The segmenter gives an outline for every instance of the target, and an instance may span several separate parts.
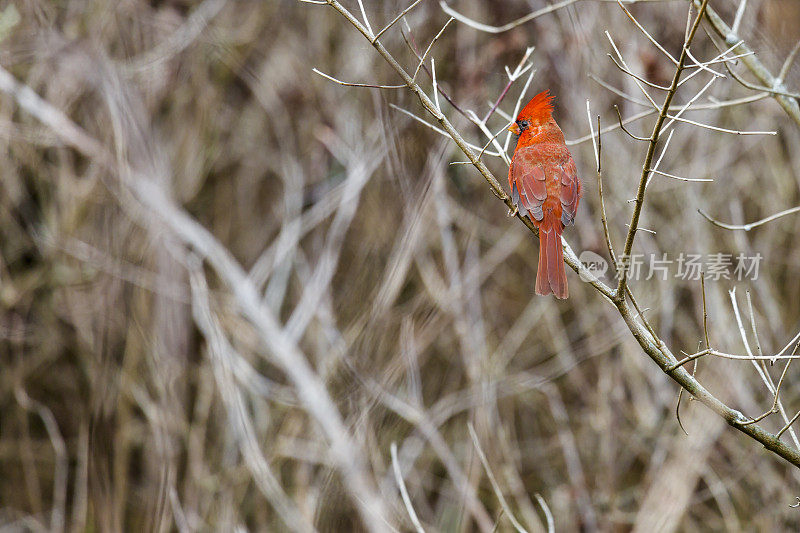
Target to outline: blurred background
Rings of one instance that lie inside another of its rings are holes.
[[[538,242],[499,202],[473,167],[449,163],[465,159],[453,143],[392,106],[429,119],[409,90],[344,87],[313,73],[312,67],[344,81],[388,85],[403,83],[361,35],[331,7],[290,1],[30,1],[1,3],[0,66],[65,116],[59,123],[20,107],[19,89],[0,78],[0,529],[11,531],[282,531],[286,530],[359,531],[379,524],[405,531],[414,527],[400,492],[391,454],[425,531],[512,531],[511,515],[529,531],[544,531],[551,513],[556,531],[791,531],[800,523],[798,471],[684,395],[677,421],[678,387],[643,353],[613,306],[570,271],[568,301],[533,296]],[[752,345],[751,311],[763,354],[778,353],[800,328],[800,215],[787,216],[744,233],[714,227],[696,211],[738,225],[799,205],[800,126],[771,98],[727,78],[717,80],[697,103],[747,101],[689,113],[687,118],[731,130],[775,130],[778,135],[734,135],[679,123],[660,168],[667,173],[714,182],[688,182],[654,176],[642,216],[636,252],[675,259],[680,253],[763,255],[758,279],[712,279],[706,285],[710,341],[721,352],[746,353],[731,301],[736,301]],[[535,73],[526,97],[548,88],[555,96],[555,119],[570,143],[585,189],[575,226],[564,233],[575,252],[590,250],[606,258],[585,100],[604,127],[616,124],[615,103],[626,118],[648,109],[595,81],[644,101],[632,78],[613,66],[608,31],[633,72],[657,84],[668,85],[675,70],[614,2],[582,0],[503,33],[488,34],[454,21],[432,49],[438,83],[458,107],[485,116],[529,46]],[[696,352],[704,333],[701,283],[670,277],[634,280],[631,286],[650,321],[673,352]],[[604,197],[613,243],[621,250],[647,146],[616,129],[602,135]],[[775,76],[800,37],[800,8],[795,0],[749,0],[737,30]],[[701,359],[695,375],[720,399],[751,417],[770,409],[773,397],[752,362]],[[424,0],[381,40],[408,72],[418,62],[401,34],[423,51],[449,18],[435,0]],[[630,10],[665,48],[678,55],[687,21],[687,1],[677,0],[630,4]],[[451,7],[485,24],[502,25],[547,5],[544,0],[457,1]],[[375,31],[393,19],[407,4],[370,0],[363,5]],[[798,366],[789,366],[780,395],[789,417],[800,408]],[[442,109],[467,139],[482,147],[484,134],[442,98]],[[233,278],[208,257],[204,243],[220,244],[247,277]],[[720,53],[702,27],[691,51],[705,61]],[[260,312],[273,332],[241,309],[251,288],[262,298]],[[686,103],[711,79],[705,72],[681,88],[675,103]],[[741,1],[711,0],[710,4],[732,25]],[[526,77],[514,84],[499,109],[511,115]],[[652,114],[628,125],[635,135],[650,134]],[[503,183],[508,169],[498,157],[484,158]],[[785,77],[789,90],[800,90],[800,64]],[[312,397],[297,386],[305,368],[311,371]],[[785,425],[776,413],[761,423],[773,433]],[[479,442],[499,488],[494,489],[474,442]],[[785,365],[759,367],[777,383]],[[160,191],[149,198],[136,187],[146,181]],[[174,229],[190,220],[209,234]],[[358,501],[381,515],[371,525]],[[432,83],[424,70],[417,77],[430,96]],[[506,121],[495,113],[488,126],[497,132]],[[337,424],[348,438],[331,447]],[[344,6],[360,16],[357,1],[345,0]],[[742,66],[738,75],[759,85]]]

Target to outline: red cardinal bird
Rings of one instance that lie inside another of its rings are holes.
[[[553,294],[563,300],[569,296],[561,242],[562,228],[573,223],[581,195],[581,186],[574,161],[565,143],[563,133],[552,117],[553,109],[548,91],[544,91],[533,98],[522,110],[510,130],[519,137],[509,171],[509,181],[514,205],[523,216],[527,215],[539,230],[540,248],[535,293],[541,295]]]

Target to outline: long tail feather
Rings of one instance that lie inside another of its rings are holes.
[[[563,259],[563,252],[561,244],[561,221],[554,217],[546,216],[539,228],[540,245],[538,267],[535,292],[540,295],[554,294],[557,298],[564,299],[568,297],[568,288],[566,274]]]

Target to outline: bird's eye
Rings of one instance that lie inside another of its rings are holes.
[[[521,131],[522,130],[523,131],[528,128],[529,125],[527,120],[520,120],[522,121],[518,121],[517,123]]]

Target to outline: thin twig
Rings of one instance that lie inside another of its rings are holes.
[[[419,4],[423,0],[415,0],[413,3],[399,14],[389,23],[374,36],[373,42],[378,40],[383,34]]]
[[[795,99],[800,98],[800,93],[791,92],[784,89],[761,86],[754,84],[745,80],[731,69],[727,64],[724,65],[730,74],[738,83],[747,88],[756,91],[768,93],[775,96],[781,96]],[[777,83],[778,79],[776,78],[777,87],[781,87],[783,83]]]
[[[705,93],[717,79],[716,77],[712,77],[701,90],[696,93],[691,99],[682,106],[678,112],[673,116],[668,115],[670,121],[664,127],[665,130],[671,127],[673,123],[677,120],[685,121],[681,116],[693,105],[695,101],[699,99],[701,95]]]
[[[508,131],[508,128],[514,123],[510,122],[506,123],[496,134],[492,134],[484,122],[478,120],[477,116],[470,110],[468,113],[476,124],[479,126],[482,131],[489,139],[478,155],[479,160],[490,144],[494,144],[504,162],[510,166],[510,161],[507,155],[497,141],[497,137]]]
[[[628,286],[627,290],[628,296],[636,311],[636,316],[633,317],[634,319],[639,318],[641,322],[655,341],[660,349],[665,350],[667,349],[662,340],[656,333],[654,329],[645,316],[645,312],[647,309],[642,310],[632,292]]]
[[[406,115],[443,136],[450,137],[450,134],[444,130],[428,122],[407,110],[390,103],[388,106]],[[481,151],[480,147],[471,143],[464,142],[471,150]],[[483,154],[497,157],[501,157],[499,152],[485,151]]]
[[[415,81],[417,75],[420,69],[425,62],[428,55],[436,42],[442,35],[446,29],[454,19],[451,17],[443,26],[437,34],[432,40],[425,51],[420,60],[411,78],[411,82]]]
[[[703,315],[703,324],[704,336],[705,344],[707,349],[712,349],[709,341],[708,324],[708,316],[706,302],[705,277],[701,271],[701,287],[702,293]]]
[[[392,89],[401,89],[406,87],[406,85],[383,85],[371,84],[359,83],[345,82],[331,76],[315,68],[311,68],[313,72],[323,77],[340,85],[345,86],[356,87],[369,88]]]
[[[405,506],[410,519],[415,528],[418,533],[424,533],[424,530],[414,509],[404,481],[397,455],[397,447],[396,442],[392,442],[390,446],[390,451],[395,479],[398,485]]]
[[[651,36],[649,32],[645,29],[624,5],[621,1],[617,0],[617,2],[624,12],[644,35],[648,38],[652,44],[668,58],[676,67],[679,63],[657,40]]]
[[[509,80],[498,98],[482,120],[485,124],[498,107],[515,81],[527,70],[532,67],[532,64],[525,66],[525,64],[528,60],[530,56],[535,49],[535,47],[527,47],[525,53],[516,68],[513,74],[509,76]]]
[[[756,350],[759,355],[763,355],[763,353],[760,342],[755,321],[755,317],[753,309],[751,295],[749,290],[746,290],[746,297],[748,305],[748,309],[750,317],[751,330],[754,336],[754,339],[756,343]]]
[[[755,222],[742,225],[737,225],[724,223],[715,219],[702,210],[698,209],[699,213],[710,222],[715,225],[724,229],[733,230],[740,230],[749,231],[754,228],[788,215],[800,212],[800,206],[788,209],[762,219]]]
[[[659,85],[644,78],[634,73],[629,69],[621,64],[609,53],[605,55],[607,55],[612,61],[617,68],[625,74],[639,81],[652,88],[664,91],[669,91],[669,87]]]
[[[653,173],[658,171],[658,169],[669,148],[675,129],[671,130],[663,147],[661,154],[657,160],[655,164],[650,170],[650,176],[649,176],[645,187],[649,187],[649,185],[653,177]],[[630,200],[635,202],[635,199]]]
[[[547,6],[506,24],[501,26],[493,26],[481,23],[470,18],[454,10],[447,5],[444,0],[440,0],[440,6],[444,12],[466,25],[474,29],[488,33],[493,34],[503,33],[544,15],[568,6],[582,0],[564,0],[561,2]],[[626,3],[632,3],[659,2],[664,0],[626,0]],[[604,2],[615,2],[618,0],[598,0]]]
[[[520,533],[528,533],[517,520],[511,510],[491,469],[487,458],[481,447],[477,435],[471,422],[468,422],[467,425],[469,433],[488,478],[503,510],[508,517],[515,529]]]
[[[733,130],[710,125],[677,116],[667,115],[668,118],[682,122],[713,131],[743,136],[760,135],[765,135],[776,136],[778,132],[773,130],[769,131],[749,131]]]
[[[676,406],[676,412],[675,410],[676,418],[680,428],[686,436],[689,436],[688,432],[687,432],[682,423],[680,415],[680,409],[682,397],[684,391],[684,387],[680,387],[679,390]]]
[[[549,507],[543,497],[539,493],[535,493],[535,497],[545,515],[548,533],[555,533],[554,519]]]
[[[435,58],[431,58],[431,73],[433,89],[434,102],[437,109],[441,112],[441,108],[439,98],[436,75],[435,62]]]
[[[651,173],[661,175],[668,178],[686,182],[713,182],[713,179],[701,178],[688,178],[672,174],[667,173],[659,170],[651,170]]]
[[[761,94],[728,100],[721,101],[709,96],[710,101],[693,106],[690,111],[717,109],[749,104],[763,99],[769,96],[766,92]],[[600,85],[604,88],[626,100],[637,105],[649,108],[644,114],[639,114],[633,120],[654,114],[657,110],[653,109],[650,104],[631,95],[611,85],[593,74],[589,73],[588,77]],[[669,111],[676,111],[681,109],[685,105],[671,105]],[[632,119],[625,119],[626,124],[632,121]],[[587,135],[581,142],[590,139]],[[682,82],[689,77],[683,78]]]
[[[631,70],[628,66],[623,57],[616,44],[608,31],[606,29],[605,34],[608,40],[617,56],[619,62],[626,72],[633,77],[634,82],[650,103],[653,109],[659,109],[659,107],[642,84],[642,83],[637,77],[630,74]],[[674,95],[674,90],[668,93]],[[615,65],[619,66],[616,61],[614,61]]]
[[[743,19],[744,14],[747,4],[747,0],[740,0],[740,2],[735,15],[734,22],[732,27],[732,31],[737,32],[740,25]]]
[[[619,127],[629,136],[635,140],[648,142],[652,139],[649,137],[643,137],[637,136],[630,132],[625,126],[618,106],[615,103],[614,107],[617,114],[619,123]],[[650,114],[650,112],[647,113]]]
[[[687,54],[689,58],[694,62],[694,65],[686,65],[686,69],[696,67],[702,71],[706,71],[716,77],[724,78],[725,76],[721,73],[707,67],[708,63],[699,61],[691,54],[691,50],[687,48]]]
[[[413,34],[410,27],[404,17],[403,21],[406,26],[407,36],[405,31],[401,30],[401,34],[406,44],[416,57],[418,61],[421,61],[421,57],[418,50]],[[438,93],[445,98],[450,105],[457,111],[464,116],[467,117],[466,113],[449,95],[442,87],[441,84],[437,84]],[[422,68],[431,79],[433,79],[433,73],[428,70],[427,66],[423,64]]]
[[[370,23],[365,11],[364,5],[362,0],[357,0],[363,18],[364,24],[370,35],[373,35],[373,31],[371,27]],[[373,39],[374,41],[374,36]]]
[[[771,408],[766,412],[747,423],[748,424],[756,423],[772,414],[778,413],[780,410],[779,396],[781,388],[788,370],[788,369],[792,362],[791,358],[786,364],[782,372],[775,390],[773,403]],[[800,341],[798,341],[791,355],[796,355],[798,350],[800,347]],[[774,364],[774,361],[770,362]]]
[[[774,77],[758,58],[747,45],[724,21],[713,9],[707,7],[706,12],[707,19],[717,35],[724,40],[727,46],[731,46],[737,43],[741,53],[746,54],[741,60],[745,65],[765,87],[776,88],[781,86],[780,80]],[[800,106],[795,98],[770,89],[769,92],[793,120],[800,126]],[[688,0],[695,6],[700,5],[699,0]]]
[[[711,349],[706,349],[693,354],[688,354],[683,358],[667,368],[667,371],[671,371],[689,362],[703,357],[708,355],[725,359],[756,362],[754,361],[780,361],[785,360],[787,361],[800,359],[800,354],[784,355],[778,354],[761,356],[751,355],[731,354]]]
[[[699,69],[682,79],[679,83],[679,87],[683,85],[701,73],[706,66],[713,64],[735,62],[735,60],[753,54],[751,53],[747,53],[735,55],[730,57],[725,56],[729,53],[741,43],[736,43],[736,44],[721,52],[711,60],[703,62],[697,62],[697,60],[693,58],[696,63],[695,65],[687,65],[685,69],[695,68]],[[715,71],[711,71],[715,77],[725,77]]]
[[[451,8],[442,0],[439,3],[442,10],[447,14],[462,23],[468,26],[481,31],[492,34],[502,33],[519,26],[546,14],[558,10],[580,0],[562,0],[561,2],[547,6],[506,24],[502,26],[493,26],[480,23],[469,18]]]
[[[788,422],[786,424],[781,430],[776,433],[776,438],[780,439],[780,438],[784,432],[786,432],[797,419],[800,418],[800,411],[798,411],[798,413],[794,415],[794,417]]]
[[[680,415],[680,408],[682,396],[684,389],[680,388],[677,402],[676,407],[676,416],[679,426],[686,436],[688,436],[688,433],[684,427],[681,420]],[[696,374],[698,363],[696,360],[691,374],[693,378]],[[691,396],[689,399],[690,400],[694,399]]]
[[[597,119],[597,140],[595,148],[596,156],[596,171],[598,183],[598,193],[600,206],[601,222],[603,229],[604,237],[606,244],[612,263],[616,265],[616,257],[610,235],[604,200],[603,187],[602,160],[602,139],[600,117],[598,114]],[[591,121],[591,115],[588,116],[592,137],[594,137],[594,131]],[[590,114],[589,106],[589,102],[587,99],[587,114]]]
[[[787,57],[785,61],[777,78],[780,82],[784,81],[796,57],[800,51],[800,40],[798,40],[794,47]]]

